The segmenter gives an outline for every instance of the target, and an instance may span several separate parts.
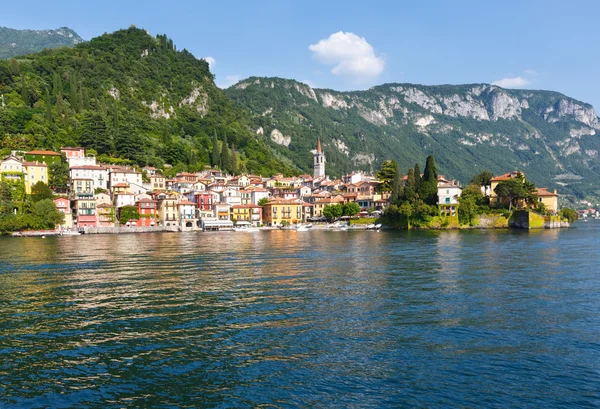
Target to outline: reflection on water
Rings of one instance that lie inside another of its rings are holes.
[[[526,407],[593,406],[600,403],[598,393],[600,358],[600,281],[597,272],[598,225],[592,221],[564,231],[328,232],[193,233],[0,239],[0,407],[133,407],[148,406],[201,407]]]

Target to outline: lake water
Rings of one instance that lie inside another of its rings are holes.
[[[0,238],[0,408],[163,407],[226,408],[356,408],[423,407],[505,408],[600,407],[600,222],[576,222],[571,229],[547,231],[338,232],[322,231],[296,232],[143,234],[40,238]]]

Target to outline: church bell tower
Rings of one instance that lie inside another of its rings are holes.
[[[319,178],[325,176],[325,162],[326,162],[324,153],[322,152],[321,143],[319,137],[318,141],[316,153],[314,155],[314,178]]]

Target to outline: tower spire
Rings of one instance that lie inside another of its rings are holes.
[[[319,154],[322,153],[321,142],[320,143],[320,138],[318,138],[317,150],[317,154],[318,152]]]

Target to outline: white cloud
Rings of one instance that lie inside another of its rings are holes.
[[[531,81],[528,79],[518,76],[517,77],[505,78],[492,82],[492,84],[503,88],[519,88],[527,86]]]
[[[316,83],[315,85],[314,81],[310,80],[302,80],[301,82],[311,87],[312,88],[316,88]]]
[[[211,72],[216,64],[216,60],[215,58],[211,56],[208,56],[203,58],[208,64],[209,66],[209,70],[210,68]]]
[[[327,65],[333,65],[331,72],[335,75],[349,77],[358,82],[365,82],[376,78],[384,69],[385,62],[382,57],[376,55],[372,46],[367,42],[365,38],[350,32],[344,32],[340,31],[329,36],[329,38],[320,40],[317,44],[310,44],[309,49],[319,61]]]
[[[238,82],[242,79],[241,75],[226,75],[225,78],[224,82],[218,83],[217,86],[222,89],[228,88],[232,85],[236,84]]]

